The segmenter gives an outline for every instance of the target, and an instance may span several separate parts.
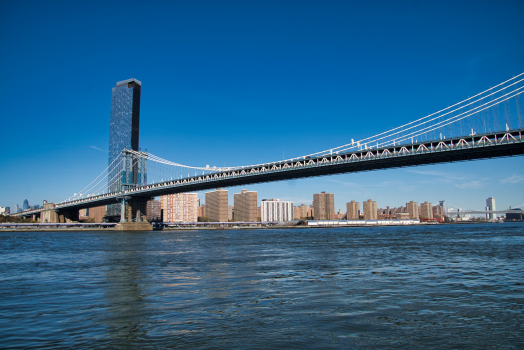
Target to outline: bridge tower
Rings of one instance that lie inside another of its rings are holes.
[[[135,152],[124,149],[122,152],[122,160],[121,189],[120,191],[122,194],[120,206],[120,223],[114,228],[117,230],[151,230],[152,227],[147,220],[146,215],[146,204],[150,197],[134,196],[125,195],[130,190],[147,184],[147,152]]]

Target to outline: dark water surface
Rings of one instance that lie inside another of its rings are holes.
[[[295,348],[352,349],[391,348],[524,349],[524,223],[364,228],[248,230],[222,230],[135,232],[0,232],[0,348],[115,348],[282,349]]]

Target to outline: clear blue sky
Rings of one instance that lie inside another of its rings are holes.
[[[107,166],[111,89],[119,79],[137,78],[142,81],[140,147],[164,158],[188,165],[239,165],[279,159],[311,153],[374,134],[431,113],[524,72],[524,1],[201,1],[0,1],[1,78],[0,171],[0,206],[21,205],[26,197],[31,204],[41,204],[42,200],[59,201],[82,189]],[[345,209],[346,201],[375,199],[380,207],[405,205],[409,200],[435,202],[442,199],[462,208],[483,209],[486,197],[495,196],[498,208],[524,205],[524,158],[517,157],[323,177],[249,186],[261,198],[277,198],[311,204],[313,192],[326,191],[335,193],[336,209]],[[241,188],[229,188],[231,198]]]

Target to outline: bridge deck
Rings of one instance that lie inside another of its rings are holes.
[[[502,157],[518,156],[524,154],[524,140],[522,136],[524,129],[512,130],[513,131],[490,133],[450,139],[428,141],[409,144],[404,144],[373,149],[364,149],[345,153],[309,158],[301,158],[291,161],[283,161],[248,167],[239,168],[198,176],[148,185],[120,193],[106,194],[59,204],[54,210],[70,210],[116,203],[124,196],[149,198],[167,194],[198,191],[217,188],[311,177],[328,175],[432,164]],[[40,212],[39,209],[18,214],[22,216]]]

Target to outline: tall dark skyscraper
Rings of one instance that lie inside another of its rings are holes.
[[[140,100],[141,90],[141,82],[135,79],[130,79],[118,82],[112,91],[109,144],[109,151],[108,164],[110,165],[108,178],[109,192],[119,191],[121,187],[121,177],[117,175],[122,168],[122,164],[117,165],[120,160],[113,162],[116,158],[120,156],[123,149],[133,150],[138,151],[139,147]],[[116,216],[120,215],[120,204],[107,205],[107,216]]]
[[[31,209],[30,208],[29,203],[27,199],[25,199],[23,203],[23,210]]]

